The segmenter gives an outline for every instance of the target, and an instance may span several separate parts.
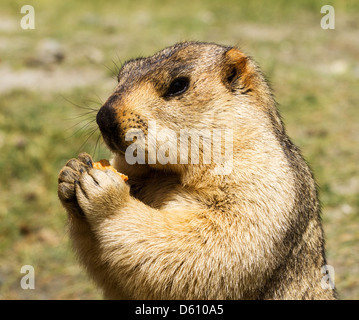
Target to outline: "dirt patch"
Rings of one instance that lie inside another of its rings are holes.
[[[70,70],[66,70],[62,68],[57,68],[52,70],[38,69],[13,70],[10,66],[2,66],[0,69],[0,93],[8,92],[12,90],[22,89],[41,92],[62,92],[74,89],[74,88],[95,85],[100,83],[110,87],[115,85],[114,84],[113,80],[106,76],[105,72],[103,72],[93,69],[85,68]]]

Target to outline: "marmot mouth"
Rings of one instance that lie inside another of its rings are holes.
[[[126,146],[121,143],[119,143],[119,139],[117,134],[118,130],[117,128],[108,128],[105,133],[100,127],[100,130],[104,141],[110,150],[114,153],[125,154],[126,150],[128,146]],[[111,132],[111,134],[108,133]]]

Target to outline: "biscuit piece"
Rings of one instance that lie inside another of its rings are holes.
[[[101,160],[93,163],[93,168],[101,170],[111,170],[119,175],[125,182],[128,180],[128,176],[124,175],[119,172],[112,166],[111,166],[109,161],[105,159],[103,159]]]

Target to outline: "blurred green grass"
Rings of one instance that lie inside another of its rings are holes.
[[[100,294],[76,262],[65,231],[66,216],[57,198],[57,174],[67,160],[82,151],[94,154],[96,158],[109,158],[110,153],[101,143],[95,151],[98,132],[91,135],[95,113],[89,109],[98,109],[117,83],[113,78],[117,65],[129,58],[149,55],[164,47],[183,40],[199,40],[239,46],[258,61],[271,83],[290,136],[299,146],[315,173],[320,189],[327,246],[328,263],[334,266],[336,285],[341,299],[359,299],[359,229],[359,179],[358,170],[359,148],[359,93],[357,89],[359,76],[359,41],[357,34],[359,23],[359,3],[355,1],[237,1],[195,1],[183,0],[179,2],[152,1],[64,1],[53,3],[41,0],[35,2],[2,0],[0,17],[0,177],[1,181],[0,206],[0,299],[101,299]],[[326,4],[332,4],[336,11],[336,30],[321,30],[320,25],[320,7]],[[20,7],[29,3],[35,7],[36,30],[22,30],[20,26]],[[36,290],[20,289],[21,265],[33,265],[36,273]],[[60,48],[64,59],[48,61],[46,47],[51,43]]]

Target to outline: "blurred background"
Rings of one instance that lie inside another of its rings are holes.
[[[254,0],[200,1],[192,0],[170,1],[94,1],[1,0],[0,16],[0,299],[101,299],[101,295],[78,264],[72,252],[66,232],[66,215],[57,197],[57,174],[66,161],[84,151],[93,155],[96,160],[111,157],[101,140],[94,120],[97,110],[116,86],[116,73],[125,60],[139,56],[148,56],[165,47],[184,40],[210,41],[226,45],[237,45],[259,63],[271,83],[290,137],[299,146],[314,172],[320,189],[328,262],[335,269],[335,283],[341,299],[359,299],[359,178],[358,170],[359,154],[359,1],[266,1]],[[35,290],[23,290],[19,284],[23,275],[19,272],[23,265],[32,265],[35,271]],[[335,29],[321,29],[321,6],[331,4],[335,10]],[[23,5],[32,5],[35,11],[35,29],[22,30],[20,23],[24,15],[20,11]]]

